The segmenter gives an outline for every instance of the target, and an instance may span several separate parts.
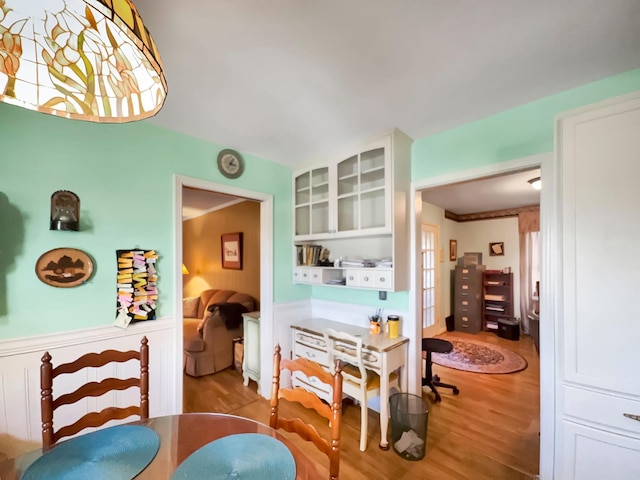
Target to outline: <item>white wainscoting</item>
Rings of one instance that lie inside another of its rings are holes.
[[[270,333],[265,327],[268,323],[261,319],[261,349],[260,353],[261,363],[260,386],[258,393],[265,398],[269,398],[271,393],[273,360],[274,351],[276,343],[280,345],[283,358],[289,358],[291,350],[291,339],[290,326],[300,319],[311,317],[311,305],[309,299],[296,302],[273,304],[273,328]]]
[[[9,434],[22,440],[41,441],[40,390],[40,377],[39,370],[42,356],[46,350],[50,353],[54,365],[70,361],[87,352],[98,352],[109,349],[126,350],[139,350],[141,337],[146,336],[149,342],[149,395],[150,413],[152,417],[178,413],[178,400],[182,394],[175,391],[182,364],[173,359],[181,358],[181,352],[175,352],[176,321],[172,318],[140,322],[131,325],[126,329],[110,326],[58,334],[9,340],[0,342],[0,432]],[[133,389],[106,395],[97,399],[87,400],[65,410],[56,411],[56,420],[63,424],[78,418],[85,413],[111,405],[126,405],[139,401],[138,389]],[[83,378],[70,380],[59,377],[54,383],[54,397],[76,384],[99,380],[115,373],[116,365],[109,365],[91,372],[87,371]],[[139,363],[131,361],[118,367],[118,375],[139,375]],[[112,424],[129,421],[134,417],[120,421]]]

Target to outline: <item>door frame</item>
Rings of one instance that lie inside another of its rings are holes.
[[[410,279],[409,304],[410,318],[414,318],[413,338],[421,338],[422,328],[420,317],[420,271],[416,268],[420,253],[420,241],[422,218],[422,206],[421,191],[430,188],[502,174],[514,173],[525,169],[540,168],[543,187],[541,191],[540,212],[542,253],[541,270],[541,298],[546,299],[540,304],[541,317],[548,320],[540,323],[540,458],[539,479],[553,479],[555,447],[555,408],[557,397],[555,385],[556,351],[556,340],[555,327],[558,323],[557,314],[559,301],[555,292],[559,291],[561,279],[560,254],[560,233],[558,225],[558,183],[560,176],[558,163],[554,153],[550,152],[510,161],[488,165],[474,169],[452,173],[416,181],[411,183],[410,204]],[[414,371],[409,380],[410,391],[421,392],[419,371]],[[410,353],[414,359],[413,364],[420,365],[420,351],[413,344]]]
[[[274,345],[273,335],[273,195],[247,190],[206,180],[174,174],[174,269],[175,274],[174,281],[174,312],[176,325],[175,346],[176,350],[175,363],[177,369],[176,380],[176,404],[179,412],[183,411],[183,401],[182,397],[183,387],[182,367],[183,337],[182,320],[183,316],[182,301],[183,289],[182,280],[182,191],[183,187],[190,187],[240,197],[259,202],[260,208],[260,345]],[[271,352],[267,349],[261,349],[260,357],[261,361],[260,381],[258,392],[262,395],[269,392],[271,377]]]

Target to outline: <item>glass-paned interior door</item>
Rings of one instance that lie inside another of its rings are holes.
[[[438,301],[439,295],[439,240],[439,225],[422,224],[421,248],[422,256],[421,274],[422,282],[422,319],[423,337],[436,335],[438,327],[437,322],[439,307]]]

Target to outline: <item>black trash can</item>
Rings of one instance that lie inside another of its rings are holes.
[[[510,320],[502,318],[498,320],[498,335],[499,337],[515,341],[518,341],[520,336],[520,324],[519,320]]]
[[[415,395],[403,393],[395,393],[390,398],[391,428],[392,442],[394,449],[399,456],[407,460],[414,461],[420,460],[424,457],[426,448],[426,440],[428,420],[428,404],[420,397]]]
[[[446,330],[450,332],[453,331],[454,331],[455,327],[454,316],[452,315],[445,317],[446,326]]]

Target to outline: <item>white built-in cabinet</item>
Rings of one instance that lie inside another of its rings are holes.
[[[294,265],[293,279],[295,283],[326,284],[345,278],[346,287],[391,291],[408,289],[408,196],[410,185],[410,153],[412,141],[406,134],[396,129],[336,158],[293,172],[294,233]],[[392,267],[356,268],[345,266],[320,267],[299,264],[296,245],[319,245],[331,251],[331,261],[349,258],[388,260],[392,261]]]
[[[561,210],[558,220],[562,234],[561,257],[563,275],[561,292],[553,292],[563,304],[559,318],[556,375],[557,406],[554,478],[565,480],[588,480],[595,479],[640,480],[640,320],[633,307],[638,294],[637,279],[640,266],[638,243],[640,236],[640,98],[639,93],[564,115],[558,119],[557,130],[560,183],[558,190]],[[546,320],[541,318],[541,330]],[[540,355],[547,354],[543,347]]]

